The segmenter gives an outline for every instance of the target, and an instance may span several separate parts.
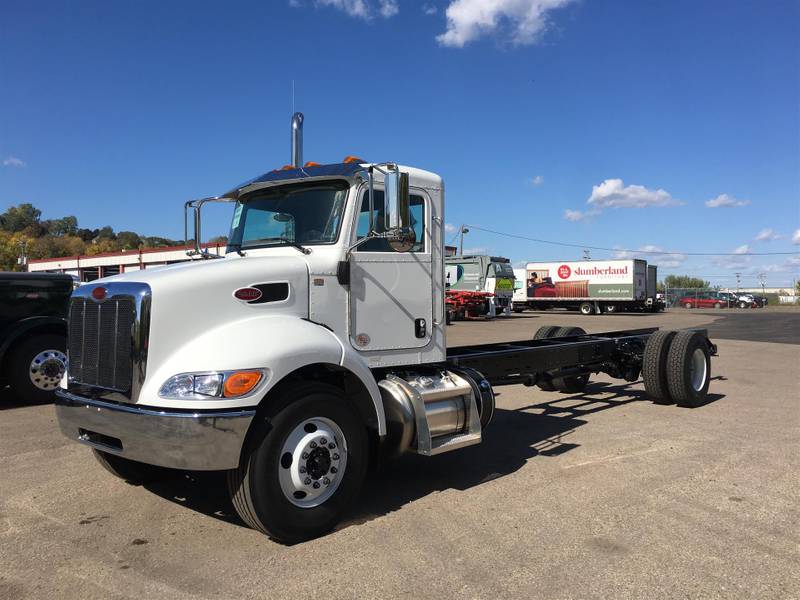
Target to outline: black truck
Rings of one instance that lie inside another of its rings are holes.
[[[66,345],[68,300],[73,290],[73,279],[67,275],[43,273],[24,273],[0,272],[0,387],[10,385],[16,398],[28,401],[45,401],[51,398],[66,369]]]

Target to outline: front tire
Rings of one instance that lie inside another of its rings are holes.
[[[368,443],[366,429],[355,409],[349,404],[341,390],[333,386],[320,383],[304,383],[287,391],[266,416],[271,425],[267,431],[256,433],[245,450],[239,467],[228,472],[228,488],[235,510],[246,524],[280,542],[291,544],[317,537],[331,530],[340,519],[363,484],[368,462]]]
[[[14,347],[9,365],[8,378],[13,391],[24,400],[30,402],[45,402],[53,399],[53,394],[66,370],[66,341],[64,336],[55,334],[42,334],[33,336]]]

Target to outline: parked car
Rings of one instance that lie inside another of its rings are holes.
[[[49,399],[58,385],[66,370],[66,342],[68,301],[73,290],[73,280],[69,275],[0,272],[0,387],[10,384],[16,397],[29,401],[41,401]]]
[[[727,307],[732,308],[737,307],[739,302],[738,298],[736,294],[732,292],[727,292],[721,291],[716,293],[718,297],[724,301]]]
[[[726,308],[728,305],[726,300],[717,296],[717,294],[712,292],[703,292],[693,296],[687,296],[680,298],[679,305],[685,308]]]
[[[755,308],[757,305],[754,296],[750,294],[739,293],[737,296],[738,304],[737,304],[739,308]]]
[[[756,303],[757,307],[762,308],[768,305],[768,298],[765,296],[754,296],[754,299]]]

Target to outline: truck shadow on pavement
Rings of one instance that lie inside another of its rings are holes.
[[[634,402],[651,402],[642,389],[632,389],[632,384],[613,384],[598,382],[589,384],[584,393],[573,395],[554,394],[552,399],[513,409],[497,409],[482,444],[434,457],[408,455],[390,463],[368,476],[359,500],[337,529],[355,526],[386,515],[430,494],[448,489],[465,490],[516,472],[531,459],[558,456],[580,446],[570,441],[570,434],[588,422],[583,417],[598,412],[621,407]],[[244,527],[228,497],[224,473],[191,473],[175,472],[177,476],[144,486],[148,490],[163,498],[222,521]],[[723,398],[721,394],[709,394],[707,404]]]
[[[52,404],[53,400],[49,399],[41,401],[36,401],[24,400],[15,395],[10,387],[0,387],[0,411],[33,406],[40,406],[50,404]]]

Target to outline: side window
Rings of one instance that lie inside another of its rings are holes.
[[[416,241],[410,252],[423,252],[425,247],[425,205],[423,196],[411,194],[410,199],[410,205],[411,225],[415,233]],[[363,239],[367,235],[369,228],[369,192],[365,191],[362,196],[361,208],[358,216],[357,231],[357,240]],[[378,232],[382,231],[384,196],[384,191],[375,189],[374,194],[374,220]],[[355,251],[374,252],[392,252],[386,241],[379,238],[368,241],[358,247]]]

